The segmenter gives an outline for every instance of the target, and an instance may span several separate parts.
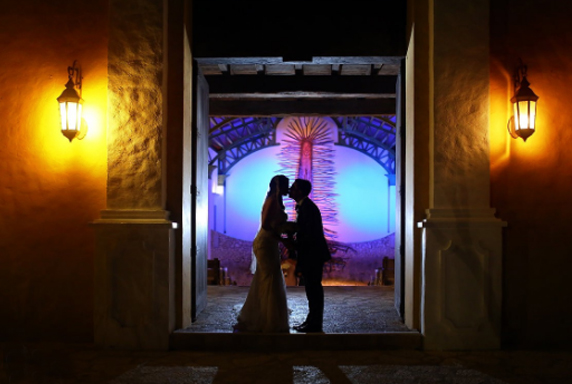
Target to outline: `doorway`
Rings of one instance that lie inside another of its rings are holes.
[[[400,84],[400,73],[401,57],[385,58],[379,63],[380,58],[329,58],[329,62],[316,57],[310,62],[285,62],[270,58],[262,59],[229,58],[225,59],[197,59],[197,67],[208,84],[209,92],[209,114],[211,118],[210,128],[217,125],[234,120],[244,121],[249,119],[263,121],[281,121],[307,115],[314,119],[329,111],[329,118],[339,121],[341,126],[350,119],[357,120],[356,113],[366,113],[372,116],[380,116],[393,123],[394,141],[386,149],[385,160],[394,161],[393,175],[388,175],[395,189],[396,174],[401,168],[400,161],[396,161],[396,154],[399,143],[397,125],[403,123],[398,99]],[[209,193],[225,188],[226,179],[225,168],[211,163]],[[371,156],[375,151],[362,144],[376,137],[363,131],[349,129],[349,137],[353,132],[354,147]],[[268,139],[269,131],[260,128],[253,133],[256,141],[261,147],[254,150],[261,150],[263,137]],[[216,218],[215,228],[225,227],[219,218],[224,205],[216,205],[215,212],[209,212],[211,218]],[[399,259],[395,264],[395,285],[401,284],[402,263]],[[394,302],[401,317],[400,305],[403,289],[397,288],[395,292]],[[393,214],[399,220],[402,200],[397,196],[393,204],[396,208]],[[393,259],[400,258],[401,240],[396,238]],[[395,234],[403,233],[396,228],[403,224],[395,221],[393,230]],[[355,142],[357,138],[361,139],[362,146]],[[204,284],[200,279],[195,278],[196,283]],[[212,244],[214,239],[210,237],[208,244]],[[206,265],[199,260],[196,265]],[[240,155],[232,160],[238,162]],[[219,153],[211,153],[215,158]],[[211,177],[216,169],[216,177]],[[198,310],[192,318],[200,314]]]

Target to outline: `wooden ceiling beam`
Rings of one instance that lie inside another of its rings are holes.
[[[209,99],[224,99],[228,100],[245,99],[267,100],[272,99],[305,99],[309,98],[318,99],[368,99],[373,99],[396,98],[396,93],[342,93],[320,92],[285,92],[281,93],[231,93],[209,93]]]
[[[211,94],[234,94],[238,93],[247,94],[274,94],[298,92],[317,93],[362,94],[395,94],[396,76],[301,76],[245,76],[205,76],[207,80]]]
[[[247,116],[251,117],[264,116],[319,115],[325,116],[390,115],[395,114],[396,108],[395,99],[338,99],[334,100],[324,99],[313,99],[293,100],[275,99],[262,101],[258,100],[235,100],[213,99],[209,101],[209,114],[212,116]]]
[[[314,56],[305,60],[289,60],[279,56],[274,56],[270,57],[195,57],[195,59],[200,65],[207,64],[261,64],[265,65],[270,64],[327,64],[331,65],[350,64],[356,65],[363,64],[375,64],[398,65],[400,64],[402,57],[398,56]]]

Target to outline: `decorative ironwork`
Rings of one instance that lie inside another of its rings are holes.
[[[284,142],[279,155],[282,168],[279,172],[289,177],[292,182],[296,178],[308,179],[312,184],[311,198],[320,208],[327,239],[333,239],[338,236],[331,226],[337,225],[337,209],[335,199],[335,171],[333,159],[334,153],[331,128],[325,119],[316,117],[296,117],[290,119],[286,132]],[[294,212],[292,200],[285,203],[290,216]]]
[[[209,135],[209,165],[217,165],[220,175],[226,174],[239,161],[252,153],[264,148],[276,145],[276,127],[281,118],[260,118],[210,117],[211,127]],[[338,145],[343,146],[357,150],[372,158],[385,169],[389,177],[395,174],[395,141],[396,127],[394,115],[372,117],[368,116],[337,117],[333,118],[338,126]]]
[[[386,116],[376,117],[359,116],[355,117],[336,117],[334,119],[338,125],[338,141],[337,145],[343,146],[357,150],[365,154],[373,159],[378,163],[391,175],[395,175],[395,147],[396,131],[395,116]]]
[[[209,166],[217,164],[219,176],[227,174],[230,169],[243,158],[261,149],[271,146],[278,145],[276,142],[276,125],[279,118],[251,118],[210,117],[211,128],[209,134]]]

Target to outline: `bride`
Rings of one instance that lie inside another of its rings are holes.
[[[283,199],[282,197],[288,193],[288,178],[283,175],[277,175],[272,178],[269,185],[269,189],[262,208],[261,219],[261,226],[253,242],[253,252],[256,258],[256,270],[245,302],[237,317],[237,322],[233,327],[235,332],[289,333],[289,324],[285,282],[281,268],[281,258],[278,243],[282,241],[281,232],[287,221],[287,215],[284,210]]]

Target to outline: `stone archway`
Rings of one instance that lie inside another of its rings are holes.
[[[411,19],[407,65],[406,149],[406,242],[405,247],[406,263],[412,266],[406,276],[405,320],[408,326],[420,328],[428,349],[496,348],[500,347],[501,269],[501,221],[495,218],[489,201],[488,110],[488,1],[472,0],[461,6],[452,0],[436,3],[425,0],[410,0]],[[183,209],[184,134],[190,114],[185,78],[190,67],[190,53],[185,38],[184,2],[179,0],[111,0],[110,5],[109,69],[108,178],[107,208],[96,223],[95,340],[97,344],[135,348],[169,348],[169,334],[191,321],[187,308],[188,262],[184,248],[190,234],[185,232],[190,216]],[[167,143],[180,142],[175,150]]]

